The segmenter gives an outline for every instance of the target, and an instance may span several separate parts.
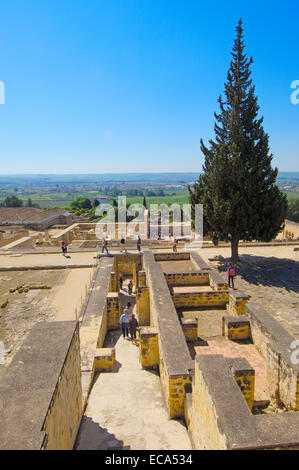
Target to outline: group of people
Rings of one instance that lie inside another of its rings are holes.
[[[132,295],[133,291],[133,281],[132,277],[129,281],[128,286],[128,294],[131,295]],[[123,290],[123,275],[120,271],[119,276],[119,282],[120,290]]]
[[[124,237],[122,237],[120,242],[121,246],[121,250],[120,250],[122,253],[124,250],[126,254],[127,252],[127,250],[125,245],[126,241]],[[140,254],[141,251],[141,239],[139,235],[138,234],[137,243],[137,249]]]
[[[108,242],[106,238],[104,237],[102,240],[102,255],[106,250],[106,252],[109,256],[108,246]],[[127,252],[127,250],[125,245],[126,241],[124,237],[122,237],[120,242],[121,246],[121,252],[125,251],[126,254]],[[140,236],[138,236],[137,241],[137,249],[140,254],[141,251],[141,240]]]
[[[130,314],[131,307],[131,303],[129,302],[124,310],[124,311],[120,318],[119,322],[122,329],[122,333],[124,338],[129,338],[129,333],[131,338],[133,344],[137,344],[137,329],[139,325],[137,320],[135,316],[132,312]]]

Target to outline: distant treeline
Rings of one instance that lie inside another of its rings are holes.
[[[133,197],[156,197],[154,196],[160,197],[164,197],[166,193],[162,190],[150,190],[130,189],[122,190],[115,186],[116,187],[109,187],[111,188],[104,187],[100,187],[98,191],[113,198],[120,196]]]

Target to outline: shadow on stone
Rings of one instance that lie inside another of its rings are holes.
[[[83,416],[77,437],[74,447],[74,450],[129,450],[132,448],[129,446],[124,446],[124,441],[117,439],[115,435],[108,432],[107,428],[102,428],[99,424],[95,422],[89,417]]]
[[[255,285],[272,286],[286,289],[288,291],[299,292],[299,265],[298,261],[282,258],[257,256],[253,255],[244,254],[239,257],[241,262],[237,264],[236,274],[237,274],[235,283],[237,288],[238,281],[238,277],[240,277],[247,282]],[[226,273],[228,264],[230,262],[230,258],[226,258],[224,264],[218,267],[219,272]]]
[[[207,346],[209,345],[207,341],[203,339],[199,338],[198,338],[196,342],[187,342],[187,344],[190,354],[192,360],[195,360],[197,354],[195,348],[195,347],[202,346],[202,347]]]

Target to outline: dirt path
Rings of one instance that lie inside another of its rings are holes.
[[[55,287],[55,291],[51,303],[51,308],[54,314],[53,321],[63,321],[76,320],[76,309],[80,310],[81,300],[85,295],[85,289],[89,284],[92,273],[92,269],[87,268],[71,269],[61,283]]]

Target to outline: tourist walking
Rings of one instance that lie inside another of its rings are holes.
[[[127,252],[125,245],[125,239],[126,238],[122,237],[120,242],[121,244],[121,251],[122,253],[124,249],[125,253]]]
[[[231,286],[234,290],[234,284],[235,272],[235,268],[231,265],[233,264],[229,264],[228,271],[228,282],[230,288]]]
[[[136,344],[136,337],[137,329],[139,325],[137,319],[136,319],[134,314],[133,313],[130,317],[129,325],[130,333],[133,345],[135,342]]]
[[[105,250],[108,255],[109,255],[109,252],[107,247],[108,243],[105,237],[104,239],[103,237],[102,242],[102,252],[103,254]]]
[[[173,243],[173,252],[177,252],[177,247],[178,241],[175,237]]]
[[[132,295],[133,287],[133,281],[131,278],[128,285],[128,294],[131,295]]]
[[[141,251],[141,240],[140,236],[138,236],[137,243],[137,247],[139,254]]]
[[[120,271],[119,276],[119,282],[120,290],[124,289],[123,288],[123,275]]]
[[[67,252],[67,246],[65,242],[63,241],[62,240],[61,247],[63,255],[64,257]]]
[[[121,316],[119,322],[121,326],[122,330],[122,333],[124,338],[129,337],[129,325],[130,319],[129,310],[127,306],[124,310],[124,312]]]

